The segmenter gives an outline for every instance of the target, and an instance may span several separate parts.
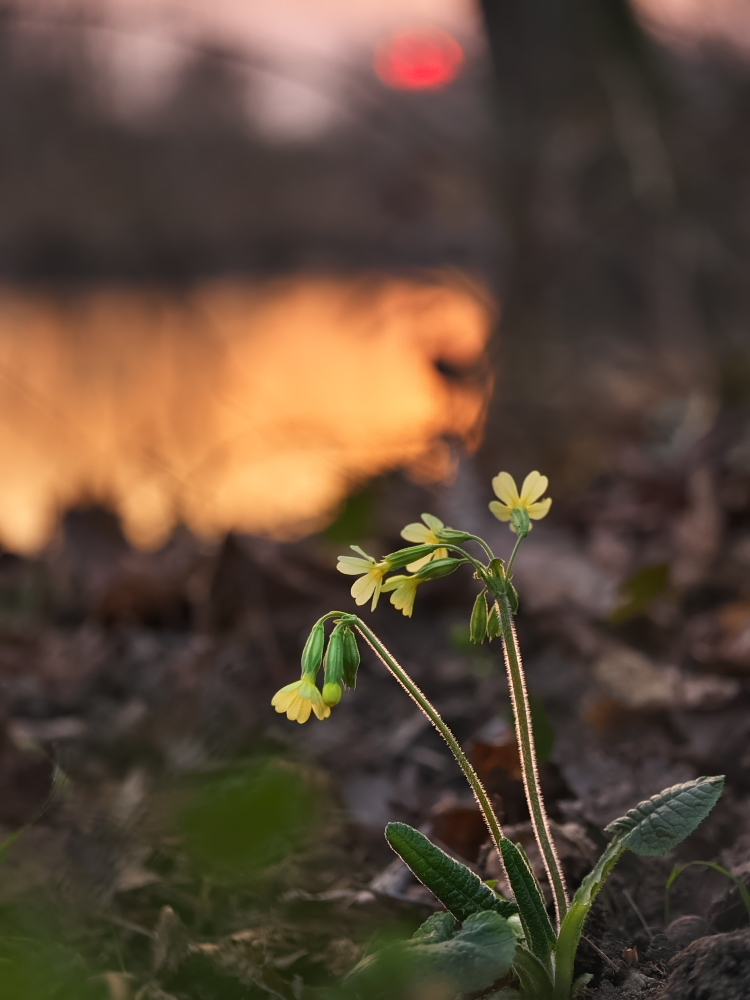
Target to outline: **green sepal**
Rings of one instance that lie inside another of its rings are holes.
[[[438,545],[425,543],[411,546],[400,549],[386,556],[385,560],[389,565],[389,571],[398,570],[429,555],[439,547]]]
[[[482,591],[476,598],[472,611],[470,621],[470,641],[473,643],[483,643],[487,636],[488,608],[487,610],[486,591]]]
[[[522,507],[517,507],[512,510],[510,521],[511,530],[521,538],[526,538],[532,527],[528,511]]]
[[[342,630],[343,660],[343,679],[346,687],[352,689],[356,687],[357,676],[361,658],[358,644],[356,636],[353,630],[345,626]]]
[[[493,603],[488,616],[487,627],[487,634],[489,639],[491,640],[500,636],[501,634],[501,623],[498,605],[496,601]]]
[[[489,563],[489,573],[484,575],[484,580],[489,592],[494,599],[499,599],[505,596],[507,592],[508,581],[503,560],[496,558]]]
[[[421,882],[432,891],[435,895],[457,919],[463,921],[471,914],[483,911],[494,911],[505,917],[518,913],[518,905],[501,897],[491,889],[471,870],[445,853],[419,831],[405,823],[393,822],[386,827],[385,835],[390,846],[402,859]]]
[[[466,560],[449,557],[433,560],[429,563],[420,569],[416,575],[420,580],[425,581],[437,579],[449,575],[459,568]]]
[[[331,634],[325,656],[325,684],[334,684],[342,686],[344,682],[344,644],[341,626],[337,626]]]
[[[640,803],[623,816],[615,820],[605,828],[605,832],[613,834],[618,842],[641,856],[659,856],[667,853],[689,836],[708,815],[720,797],[724,787],[724,776],[698,777],[700,778],[670,787]]]
[[[472,538],[471,534],[457,529],[447,527],[439,529],[435,532],[438,538],[447,543],[460,544]]]
[[[520,915],[530,950],[539,958],[545,962],[556,943],[557,937],[549,917],[541,890],[522,848],[504,837],[500,842],[501,853],[510,884],[520,911]]]
[[[321,620],[314,625],[304,646],[301,658],[302,675],[315,680],[322,661],[325,644],[325,622]]]

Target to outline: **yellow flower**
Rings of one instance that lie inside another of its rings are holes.
[[[371,611],[376,609],[382,588],[384,575],[390,570],[390,565],[387,560],[377,561],[357,546],[350,546],[355,551],[361,553],[361,557],[340,556],[337,565],[337,569],[344,574],[362,577],[354,583],[351,589],[351,594],[358,606],[366,604],[368,600],[372,598]]]
[[[491,482],[498,500],[489,504],[490,511],[500,520],[505,522],[510,521],[514,510],[525,510],[533,521],[544,518],[549,511],[552,503],[551,498],[539,499],[548,488],[548,478],[537,471],[533,471],[526,476],[519,495],[515,480],[506,472],[500,472]]]
[[[417,589],[421,581],[417,576],[395,575],[388,580],[383,588],[384,593],[393,591],[390,599],[392,604],[396,609],[401,610],[406,617],[412,616]]]
[[[301,679],[282,688],[274,696],[271,703],[278,713],[285,713],[290,721],[296,721],[300,724],[305,723],[313,712],[320,721],[329,717],[332,709],[324,703],[322,695],[314,682],[308,676]]]
[[[433,515],[425,513],[421,515],[424,525],[417,522],[409,524],[402,530],[401,535],[405,540],[417,544],[439,544],[441,540],[436,533],[445,526],[441,520]],[[442,547],[405,567],[411,572],[416,572],[434,559],[447,558],[448,550]]]

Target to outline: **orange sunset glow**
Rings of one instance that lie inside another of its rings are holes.
[[[483,356],[492,315],[486,297],[465,278],[453,276],[440,282],[371,277],[348,280],[297,278],[260,284],[207,283],[186,294],[118,289],[43,295],[5,287],[0,295],[0,542],[18,552],[37,552],[51,539],[61,511],[80,502],[106,502],[117,512],[132,543],[148,549],[161,545],[179,521],[209,540],[230,529],[291,538],[328,522],[353,484],[403,464],[424,478],[442,479],[451,473],[447,434],[476,445],[486,399],[486,385],[460,375],[476,366]],[[446,378],[436,364],[459,374]]]

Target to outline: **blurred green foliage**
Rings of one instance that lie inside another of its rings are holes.
[[[610,615],[610,621],[617,624],[630,620],[646,613],[653,601],[667,592],[670,586],[670,567],[666,562],[652,565],[645,566],[625,581],[620,590],[620,603]]]
[[[182,815],[181,826],[186,848],[194,864],[219,878],[250,876],[282,860],[314,834],[320,815],[321,791],[314,787],[312,776],[302,766],[277,759],[251,758],[191,780],[189,802]]]

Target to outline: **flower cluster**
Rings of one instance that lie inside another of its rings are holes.
[[[272,700],[272,705],[280,715],[285,713],[288,719],[303,724],[314,714],[320,721],[329,718],[332,709],[341,701],[345,688],[355,688],[360,659],[358,645],[351,627],[342,619],[337,621],[326,646],[325,626],[326,616],[315,624],[304,647],[301,660],[301,678],[277,691]],[[324,683],[322,691],[318,688],[317,677],[322,664],[324,671]]]
[[[496,559],[483,541],[472,534],[447,527],[438,517],[425,512],[421,521],[409,524],[400,533],[410,545],[378,560],[357,546],[350,546],[356,555],[341,555],[336,568],[343,574],[357,577],[351,588],[351,594],[358,607],[370,602],[371,610],[376,610],[382,592],[390,594],[390,603],[407,617],[412,617],[418,589],[423,583],[450,574],[464,564],[473,565],[476,578],[484,581],[484,588],[473,608],[470,631],[473,642],[499,635],[497,601],[501,595],[508,597],[514,610],[518,600],[510,578],[515,552],[506,567],[501,559]],[[291,720],[304,724],[313,714],[320,720],[329,718],[332,708],[340,702],[345,688],[354,688],[359,664],[359,653],[350,618],[337,619],[326,648],[325,619],[321,619],[313,629],[303,651],[301,678],[276,693],[271,704]],[[519,492],[514,479],[506,472],[500,472],[491,482],[497,498],[489,504],[490,510],[500,521],[507,522],[520,541],[532,529],[531,520],[540,520],[550,511],[551,498],[541,499],[548,486],[548,478],[535,471],[527,475]],[[490,557],[489,565],[482,564],[461,547],[467,541],[477,542]],[[322,665],[325,673],[323,689],[318,688],[317,677]],[[492,598],[491,608],[487,604],[488,595]]]

